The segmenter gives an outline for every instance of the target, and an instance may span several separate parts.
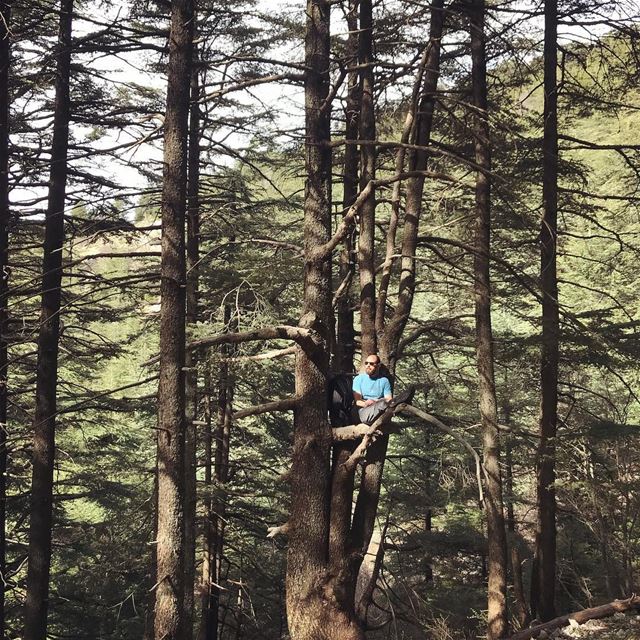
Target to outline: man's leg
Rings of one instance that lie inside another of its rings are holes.
[[[371,425],[375,420],[378,417],[384,412],[387,406],[387,403],[384,399],[380,399],[374,404],[364,407],[359,407],[358,414],[361,422],[365,424]]]

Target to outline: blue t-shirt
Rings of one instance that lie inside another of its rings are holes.
[[[390,382],[387,377],[382,376],[371,378],[367,373],[360,373],[353,379],[353,390],[361,395],[364,400],[373,399],[379,399],[392,395]]]

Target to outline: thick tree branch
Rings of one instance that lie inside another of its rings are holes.
[[[319,335],[314,331],[308,328],[284,325],[265,327],[251,331],[234,333],[222,333],[192,341],[187,344],[187,350],[191,350],[223,344],[238,344],[253,341],[279,339],[293,340],[305,350],[313,350],[321,341]],[[159,361],[159,356],[155,356],[140,366],[149,366]]]
[[[361,424],[332,428],[332,438],[334,443],[348,441],[358,439],[364,436],[369,432],[370,426],[364,423],[359,423]]]
[[[260,354],[252,355],[239,356],[224,358],[223,361],[229,362],[252,361],[257,361],[273,359],[284,357],[295,354],[296,346],[279,349],[271,350]]]

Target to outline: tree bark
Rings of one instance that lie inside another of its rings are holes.
[[[337,322],[336,353],[334,370],[341,372],[353,372],[355,344],[354,316],[349,286],[337,302]],[[358,181],[359,159],[357,146],[353,144],[346,144],[344,154],[343,179],[343,211],[346,213],[356,200],[358,193]],[[360,90],[357,71],[350,71],[348,75],[348,87],[345,114],[345,140],[353,142],[357,140],[359,128]],[[358,54],[358,0],[351,0],[348,8],[347,21],[349,32],[346,48],[345,65],[356,66]],[[340,283],[353,278],[355,267],[353,256],[354,235],[350,232],[344,240],[339,260]]]
[[[487,638],[493,640],[504,637],[508,626],[508,616],[506,596],[507,584],[507,559],[500,462],[500,445],[495,384],[493,342],[491,319],[490,246],[491,223],[490,200],[491,147],[488,114],[485,37],[485,0],[473,0],[470,10],[470,28],[472,67],[472,94],[474,110],[472,119],[475,139],[475,159],[478,169],[476,175],[475,220],[474,286],[477,364],[478,374],[479,407],[483,438],[483,461],[486,485],[484,505],[487,528],[488,566],[488,621]]]
[[[391,320],[387,325],[382,325],[382,335],[378,335],[379,354],[393,376],[397,354],[397,346],[409,316],[415,290],[415,258],[419,217],[422,206],[424,175],[408,180],[398,303]],[[354,513],[351,538],[353,551],[357,556],[356,574],[366,552],[373,532],[379,499],[384,464],[389,436],[383,435],[367,451],[367,458],[363,469]],[[419,101],[415,122],[414,144],[424,146],[429,144],[435,101],[435,95],[439,75],[440,45],[444,21],[443,0],[434,0],[432,5],[428,52],[422,95]],[[426,152],[417,149],[410,158],[410,171],[425,171],[428,157]]]
[[[207,363],[204,373],[204,386],[206,390],[204,398],[204,489],[205,496],[204,513],[204,530],[201,593],[201,616],[198,636],[199,640],[217,640],[218,615],[217,601],[212,600],[213,592],[213,583],[218,584],[215,573],[215,540],[214,517],[215,510],[213,497],[210,492],[213,490],[212,475],[213,457],[213,447],[214,435],[211,428],[212,424],[211,397],[211,379],[210,370]]]
[[[9,30],[11,11],[11,0],[0,1],[0,13],[2,21],[0,28],[0,574],[3,578],[0,584],[0,639],[5,637],[6,544],[7,432],[8,345],[7,334],[9,276],[8,267],[8,230],[10,213],[9,208],[9,184],[8,180],[9,162],[9,96],[10,34]]]
[[[195,565],[196,527],[196,479],[197,463],[196,459],[197,439],[196,423],[198,406],[197,386],[198,376],[198,350],[188,350],[185,355],[185,514],[184,522],[185,576],[184,610],[185,620],[185,640],[190,640],[193,636]],[[200,126],[198,69],[196,61],[197,50],[194,44],[191,76],[188,154],[187,215],[186,257],[187,261],[186,288],[186,316],[187,330],[194,330],[198,320],[199,258],[199,198]]]
[[[210,500],[207,525],[209,532],[207,579],[202,581],[205,592],[203,596],[203,618],[200,636],[201,640],[215,640],[218,636],[218,628],[221,587],[227,500],[225,493],[225,486],[229,478],[229,462],[231,429],[233,418],[233,402],[234,380],[229,367],[229,358],[233,355],[234,349],[233,345],[225,344],[221,350],[222,360],[220,366],[218,380],[218,417],[215,435],[214,485],[211,485],[211,472],[205,480],[209,488],[215,488],[215,497]],[[231,307],[225,304],[224,311],[224,326],[233,331]],[[211,447],[209,443],[207,454],[211,455]]]
[[[370,354],[378,353],[375,326],[376,300],[375,285],[375,226],[376,190],[371,188],[367,197],[360,207],[358,247],[358,256],[360,287],[361,352],[363,359]],[[375,141],[376,135],[374,97],[373,37],[372,0],[360,0],[359,59],[360,70],[360,95],[361,101],[359,138],[366,141]],[[360,189],[364,190],[375,177],[376,149],[375,144],[363,144],[360,151],[361,164]]]
[[[507,505],[507,518],[508,546],[510,551],[511,571],[514,597],[518,621],[520,628],[526,627],[530,621],[530,617],[525,595],[520,553],[517,542],[517,536],[514,506],[513,464],[510,440],[508,438],[506,446],[506,491],[508,496]],[[510,426],[509,408],[505,406],[505,425]]]
[[[417,240],[424,188],[425,175],[416,175],[407,181],[403,238],[401,250],[400,277],[398,292],[398,302],[391,319],[383,331],[383,336],[378,336],[380,343],[380,354],[392,372],[394,371],[398,344],[409,317],[415,292],[415,276]],[[427,147],[430,141],[440,64],[441,39],[444,25],[444,0],[433,0],[431,8],[429,44],[423,87],[418,104],[418,111],[414,120],[412,144],[421,147]],[[411,151],[408,162],[409,172],[422,172],[426,170],[428,157],[426,150],[418,148]]]
[[[330,2],[326,0],[308,0],[306,13],[305,64],[306,180],[304,210],[304,291],[301,326],[314,329],[322,342],[314,349],[297,349],[295,372],[296,396],[301,400],[294,411],[294,437],[291,475],[291,501],[286,583],[289,631],[293,640],[363,639],[362,632],[325,590],[327,574],[329,531],[331,431],[327,422],[326,380],[328,371],[331,318],[331,255],[318,257],[316,249],[329,241],[331,230],[331,180],[330,111],[326,102],[329,94]]]
[[[186,279],[185,256],[185,220],[187,177],[187,142],[193,32],[193,0],[173,0],[171,6],[167,98],[165,122],[162,201],[160,348],[160,376],[158,392],[158,513],[156,606],[155,610],[155,636],[157,640],[180,640],[185,632],[184,605],[185,578],[184,543],[184,498],[185,390],[185,293]]]
[[[557,426],[559,345],[559,322],[558,289],[556,259],[557,251],[557,190],[558,168],[557,93],[557,0],[545,0],[544,80],[543,194],[543,217],[540,234],[541,249],[542,328],[541,369],[541,414],[539,427],[540,439],[537,458],[537,520],[536,548],[539,600],[537,614],[542,620],[549,620],[555,616],[556,534],[555,461],[555,442]]]
[[[30,524],[24,635],[24,640],[44,640],[46,636],[52,535],[53,478],[55,455],[55,425],[60,325],[60,311],[62,268],[62,252],[64,237],[64,210],[66,193],[70,103],[71,40],[73,0],[61,0],[57,52],[53,133],[47,209],[45,219],[45,226],[40,327],[38,337],[38,353],[36,377],[36,395],[34,419],[33,462]]]

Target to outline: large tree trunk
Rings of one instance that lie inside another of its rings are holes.
[[[41,310],[36,378],[31,505],[24,635],[24,640],[43,640],[46,636],[51,553],[53,476],[55,455],[55,426],[62,269],[62,250],[64,238],[64,211],[66,190],[68,145],[70,110],[70,93],[71,39],[73,0],[61,0],[58,36],[53,132],[48,200],[45,223]]]
[[[556,267],[557,243],[557,190],[558,168],[557,93],[557,0],[545,0],[544,83],[543,193],[543,217],[540,234],[541,242],[542,332],[541,367],[541,413],[539,429],[540,437],[537,460],[537,507],[538,517],[536,543],[538,570],[538,617],[544,621],[555,617],[556,529],[555,468],[555,441],[557,425],[559,345],[559,319],[557,274]]]
[[[195,566],[196,526],[196,477],[197,463],[196,459],[197,439],[196,426],[198,399],[197,395],[198,367],[197,350],[188,350],[185,356],[185,513],[184,521],[185,575],[184,609],[185,621],[185,640],[190,640],[193,636]],[[198,319],[199,257],[199,172],[200,150],[199,145],[200,127],[198,71],[195,61],[197,54],[194,45],[191,79],[191,97],[188,146],[187,225],[186,253],[187,259],[186,292],[186,322],[189,329],[194,330]]]
[[[330,111],[326,102],[329,92],[329,66],[330,2],[326,0],[308,0],[305,47],[305,67],[306,171],[304,218],[304,246],[305,262],[303,307],[300,325],[315,329],[317,340],[297,349],[295,374],[298,403],[294,412],[294,445],[291,473],[291,501],[287,563],[287,611],[290,634],[293,640],[362,639],[362,633],[325,588],[327,576],[330,498],[329,494],[331,435],[327,420],[326,386],[331,320],[331,256],[317,257],[317,248],[329,240],[331,228],[331,178]]]
[[[483,461],[486,478],[486,487],[484,504],[487,527],[488,559],[488,623],[487,636],[489,640],[495,640],[504,636],[508,626],[508,617],[506,597],[507,575],[506,533],[504,519],[500,462],[500,450],[494,370],[493,340],[491,321],[490,256],[490,191],[491,153],[487,93],[485,37],[485,0],[474,0],[470,13],[470,27],[472,66],[473,123],[475,142],[475,159],[478,169],[476,174],[474,285],[477,361],[479,393],[479,406],[483,437]]]
[[[162,205],[160,348],[160,376],[158,392],[158,514],[156,603],[155,608],[155,636],[157,640],[177,640],[182,638],[185,630],[184,611],[184,514],[185,362],[185,223],[187,172],[187,141],[193,31],[193,0],[172,0],[167,95],[165,122]]]
[[[11,0],[0,1],[0,12],[2,23],[0,27],[0,576],[6,576],[6,483],[7,461],[7,412],[8,346],[7,341],[8,267],[9,185],[8,181],[9,155],[9,92],[10,38],[9,30],[11,9]],[[5,577],[0,584],[0,638],[5,638],[5,592],[6,586]]]
[[[372,0],[360,0],[359,61],[361,68],[361,88],[360,139],[364,141],[360,150],[361,166],[360,189],[364,190],[375,177],[376,149],[374,142],[376,137],[374,98],[373,35]],[[375,189],[371,189],[368,196],[361,206],[359,220],[358,256],[360,287],[361,352],[363,359],[370,354],[377,353],[377,344],[375,328],[376,299],[375,286]]]

